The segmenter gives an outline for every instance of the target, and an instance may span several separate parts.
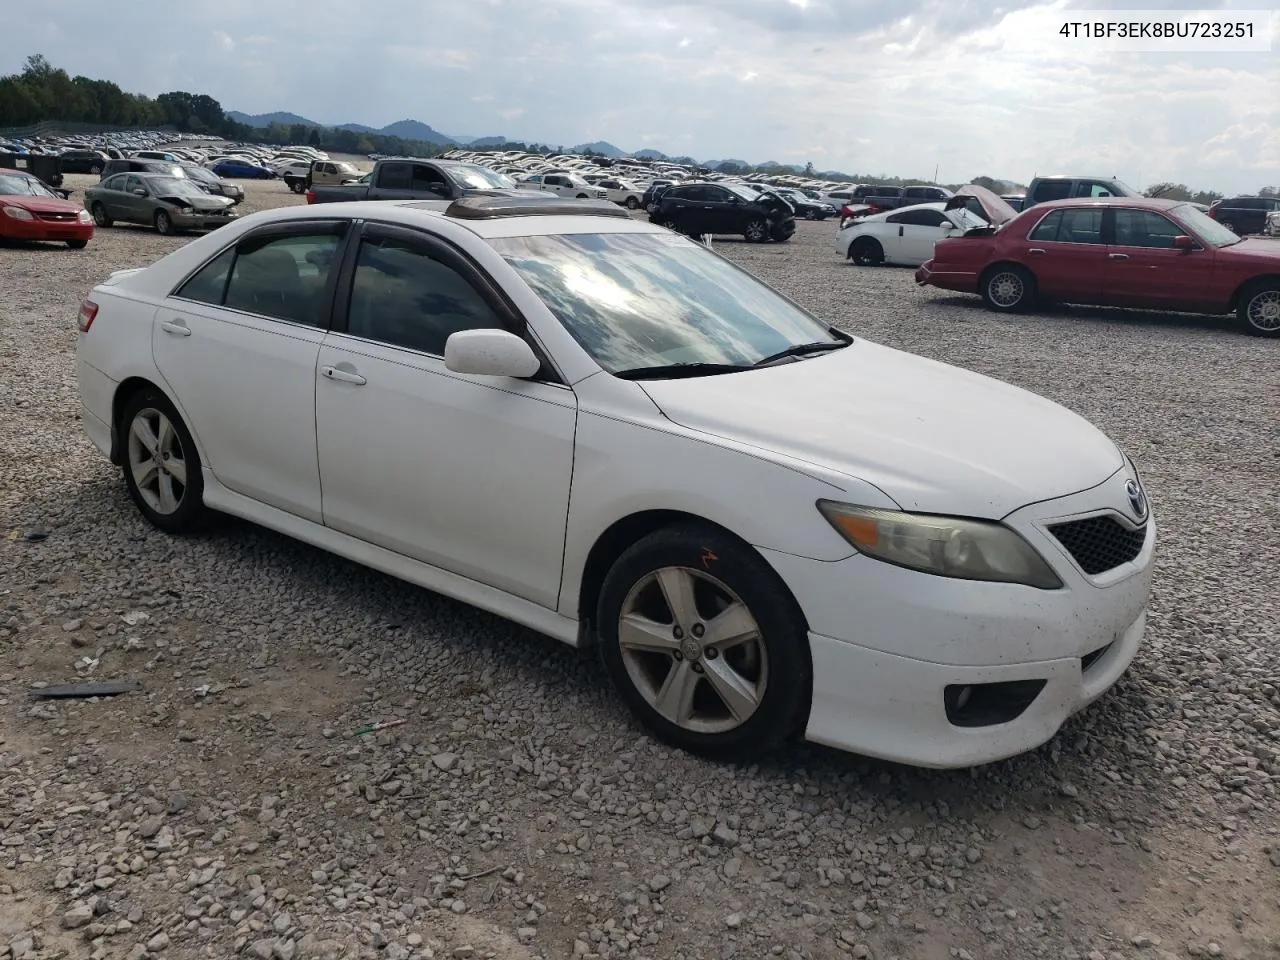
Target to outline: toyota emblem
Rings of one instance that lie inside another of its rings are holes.
[[[1142,487],[1136,479],[1130,479],[1126,482],[1125,490],[1135,518],[1140,521],[1145,520],[1148,509],[1147,499]]]

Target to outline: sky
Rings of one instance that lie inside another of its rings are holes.
[[[1116,9],[1259,9],[1260,0],[1128,0],[1124,2],[987,0],[380,0],[363,8],[349,0],[307,0],[302,5],[243,0],[191,3],[131,0],[127,15],[111,16],[98,0],[61,0],[56,4],[24,4],[21,29],[0,31],[0,73],[18,72],[27,54],[39,53],[71,73],[112,80],[127,90],[152,95],[175,89],[210,94],[226,108],[252,113],[287,110],[326,124],[357,122],[375,126],[416,118],[451,136],[491,136],[568,145],[603,139],[629,152],[647,147],[708,160],[814,164],[816,169],[960,182],[982,175],[1025,183],[1038,172],[1117,176],[1137,188],[1165,180],[1237,194],[1280,183],[1280,13],[1271,18],[1272,52],[1117,52],[1104,42],[1060,37],[1062,23],[1103,18]]]

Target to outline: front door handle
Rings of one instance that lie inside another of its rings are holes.
[[[183,320],[162,321],[160,326],[163,331],[174,335],[186,337],[191,335],[192,331]]]
[[[1119,260],[1121,261],[1130,259],[1128,255],[1121,253],[1109,253],[1109,258],[1113,260]]]
[[[1046,250],[1042,248],[1031,248],[1027,251],[1029,255],[1044,255],[1046,252]]]
[[[330,365],[321,368],[321,372],[324,377],[337,381],[357,385],[363,385],[367,383],[367,380],[353,369],[346,368]]]

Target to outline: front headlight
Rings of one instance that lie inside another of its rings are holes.
[[[23,221],[30,221],[34,220],[34,216],[27,210],[23,208],[15,206],[5,206],[0,208],[0,212],[12,219]]]
[[[82,210],[78,212],[78,218],[79,222],[88,224],[92,222],[92,217],[87,210]]]
[[[1046,562],[1019,534],[1001,523],[894,511],[823,500],[816,504],[829,523],[862,555],[925,573],[953,578],[1021,584],[1043,589],[1059,589],[1064,585]]]

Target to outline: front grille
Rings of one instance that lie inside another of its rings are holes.
[[[38,218],[44,221],[61,223],[66,222],[75,222],[79,216],[74,213],[40,213]]]
[[[1135,559],[1140,553],[1146,538],[1146,525],[1131,530],[1111,516],[1099,516],[1050,526],[1049,530],[1063,545],[1087,575],[1098,575]]]

